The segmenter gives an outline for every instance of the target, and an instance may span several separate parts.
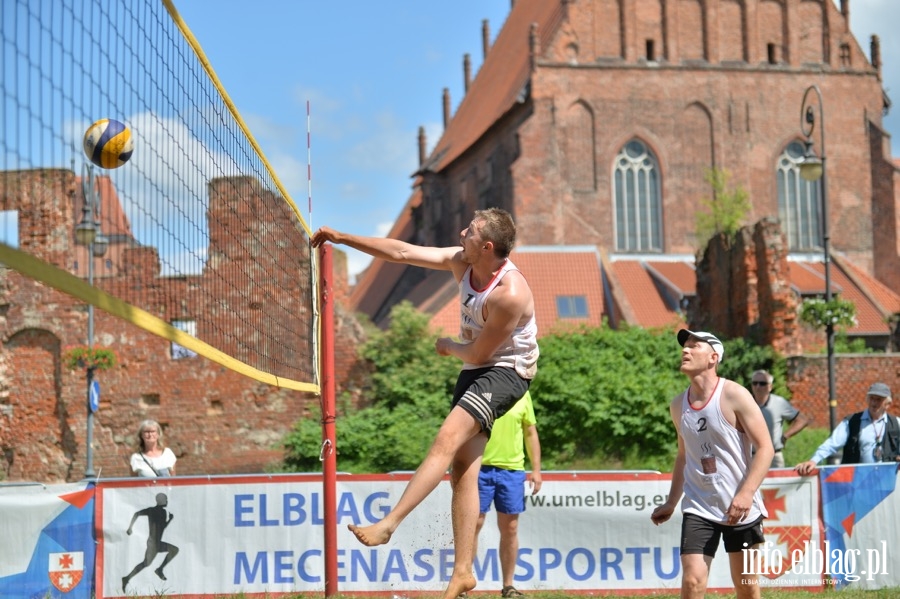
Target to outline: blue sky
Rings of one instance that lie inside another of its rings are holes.
[[[304,212],[307,204],[307,172],[306,101],[311,105],[312,227],[327,225],[361,235],[385,235],[411,193],[411,176],[418,166],[418,127],[425,126],[430,151],[442,131],[442,92],[449,88],[454,109],[463,96],[463,55],[470,53],[474,71],[482,62],[482,21],[488,18],[492,42],[507,17],[510,0],[454,0],[450,2],[353,0],[342,2],[301,0],[259,0],[251,5],[242,0],[174,0],[175,6],[203,48],[217,74],[275,170]],[[352,251],[350,270],[355,274],[369,262],[368,257]]]
[[[463,96],[463,55],[470,53],[474,76],[482,62],[482,21],[487,18],[493,43],[510,8],[510,0],[467,0],[439,1],[417,0],[348,0],[342,1],[306,0],[173,0],[177,9],[201,45],[213,67],[273,167],[298,205],[305,210],[307,203],[307,100],[311,107],[312,212],[310,221],[313,228],[324,224],[359,235],[385,235],[411,193],[411,174],[417,169],[417,129],[424,125],[430,151],[442,131],[442,92],[449,87],[453,111]],[[880,35],[885,86],[895,105],[885,124],[894,137],[893,154],[900,157],[900,35],[893,30],[900,21],[900,0],[851,0],[851,27],[867,56],[871,34]],[[368,264],[368,257],[350,250],[351,277]]]

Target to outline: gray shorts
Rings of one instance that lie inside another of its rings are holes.
[[[514,368],[497,366],[461,371],[454,391],[453,406],[459,405],[481,425],[481,430],[489,435],[495,419],[506,413],[527,391],[531,381],[520,377]]]

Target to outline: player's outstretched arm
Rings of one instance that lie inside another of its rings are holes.
[[[311,241],[312,247],[318,247],[327,242],[347,246],[377,258],[391,262],[404,263],[439,270],[453,270],[454,262],[461,262],[461,249],[457,247],[446,247],[442,248],[426,246],[420,246],[389,238],[359,236],[337,231],[328,227],[321,227],[312,236]]]

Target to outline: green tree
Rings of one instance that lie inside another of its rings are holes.
[[[605,324],[601,327],[554,333],[542,337],[538,374],[531,386],[541,439],[544,469],[613,468],[622,463],[625,467],[670,470],[677,445],[668,407],[672,399],[687,388],[688,380],[679,372],[680,348],[672,330],[651,331],[633,326],[614,331]],[[428,330],[428,317],[415,311],[409,303],[395,307],[388,331],[376,331],[360,351],[373,367],[368,408],[342,410],[337,419],[338,469],[356,473],[376,473],[417,469],[448,411],[460,364],[456,359],[438,356],[434,350],[435,334]],[[754,369],[765,368],[776,376],[776,391],[785,396],[785,361],[769,347],[756,346],[742,339],[725,340],[725,357],[718,374],[746,385]],[[321,424],[318,417],[300,420],[284,441],[286,452],[285,469],[292,471],[320,471]]]
[[[668,410],[669,403],[676,393],[687,385],[678,368],[678,344],[671,332],[655,332],[635,327],[616,331],[604,326],[600,328],[585,328],[573,333],[546,336],[541,339],[541,358],[537,377],[532,386],[546,466],[553,469],[597,453],[620,458],[637,451],[645,456],[669,455],[674,447],[675,436]]]
[[[542,337],[538,375],[531,387],[534,396],[546,469],[563,468],[602,456],[601,462],[620,461],[639,467],[670,470],[676,446],[676,436],[668,409],[672,399],[687,388],[688,380],[680,371],[680,348],[671,330],[652,331],[636,327],[613,330],[605,327],[585,329],[572,333]],[[755,346],[743,339],[725,340],[725,359],[719,367],[719,375],[747,386],[754,370],[764,368],[775,374],[777,391],[789,396],[785,383],[786,362],[771,347]]]
[[[729,185],[731,177],[729,170],[713,168],[707,171],[704,179],[710,186],[712,190],[712,197],[701,200],[701,209],[696,216],[697,238],[704,242],[719,233],[723,233],[731,240],[740,229],[751,209],[748,193],[740,186],[733,187]]]

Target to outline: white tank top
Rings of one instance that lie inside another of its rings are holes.
[[[751,459],[751,443],[749,438],[727,421],[722,413],[720,404],[724,380],[720,378],[712,395],[703,407],[696,409],[691,406],[689,400],[690,387],[682,396],[681,431],[685,446],[686,458],[684,473],[684,497],[682,501],[682,511],[724,524],[727,519],[726,513],[749,467]],[[758,489],[754,495],[749,514],[739,524],[749,523],[767,514]]]
[[[486,363],[480,364],[464,363],[463,369],[472,369],[492,366],[513,367],[522,378],[533,379],[536,373],[539,351],[536,339],[537,333],[536,321],[533,314],[529,321],[523,326],[517,327],[510,336],[497,350]],[[474,289],[471,283],[472,267],[468,267],[459,283],[461,308],[460,327],[460,341],[465,342],[472,342],[482,331],[485,323],[483,310],[486,299],[507,273],[517,269],[508,258],[503,266],[484,289]]]

